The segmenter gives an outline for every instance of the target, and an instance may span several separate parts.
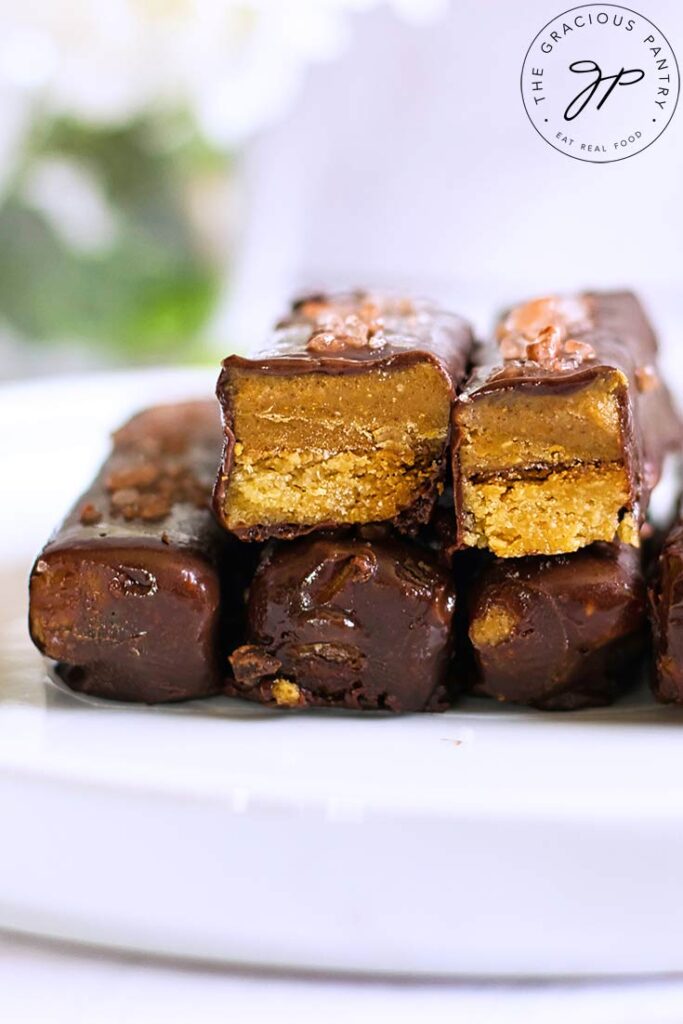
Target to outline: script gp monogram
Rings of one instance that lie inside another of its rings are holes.
[[[569,65],[569,71],[578,74],[594,74],[595,78],[571,100],[564,113],[564,120],[571,121],[579,116],[589,103],[603,82],[611,83],[597,103],[596,109],[600,110],[617,86],[624,86],[633,85],[643,80],[645,76],[645,70],[637,68],[627,69],[622,67],[615,75],[603,75],[600,65],[596,61],[588,60],[578,60]]]

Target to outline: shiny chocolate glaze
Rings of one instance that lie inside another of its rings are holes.
[[[667,536],[659,556],[649,594],[653,639],[654,671],[652,678],[653,691],[658,700],[668,703],[683,703],[683,525],[680,521]]]
[[[467,618],[470,639],[474,652],[474,693],[549,710],[569,710],[611,703],[634,679],[633,662],[645,645],[646,599],[639,552],[629,545],[598,543],[572,554],[547,557],[540,556],[500,560],[486,557],[469,593]],[[481,628],[493,612],[494,634],[496,620],[503,623],[498,637]]]
[[[456,601],[451,575],[433,552],[405,541],[388,539],[366,540],[351,535],[323,536],[268,546],[250,589],[248,605],[248,644],[237,649],[230,658],[235,677],[227,682],[226,693],[267,704],[301,707],[313,705],[368,710],[403,711],[441,710],[446,706],[445,689],[451,654],[451,625]]]
[[[215,401],[156,407],[139,414],[114,435],[113,450],[98,476],[39,555],[31,572],[29,626],[33,641],[46,656],[58,662],[60,674],[73,689],[102,697],[151,703],[206,696],[219,691],[227,654],[236,641],[246,569],[241,546],[227,538],[213,520],[208,501],[220,450],[220,419]],[[221,602],[221,572],[230,585]]]

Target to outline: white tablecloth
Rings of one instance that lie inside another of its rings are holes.
[[[0,1019],[7,1024],[181,1024],[211,1024],[228,1021],[243,1024],[333,1024],[364,1022],[478,1024],[577,1024],[680,1024],[683,1019],[683,976],[583,983],[578,981],[497,983],[355,979],[249,971],[162,961],[46,943],[0,934]]]

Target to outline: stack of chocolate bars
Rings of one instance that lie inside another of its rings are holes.
[[[547,709],[572,709],[609,703],[634,681],[636,662],[654,636],[653,691],[663,701],[683,701],[683,573],[683,523],[674,529],[662,548],[649,593],[650,631],[643,551],[648,501],[668,452],[681,448],[681,426],[668,390],[658,374],[656,338],[636,298],[626,291],[540,299],[508,311],[489,345],[476,343],[466,320],[421,301],[356,292],[307,297],[275,328],[264,352],[225,359],[217,388],[223,424],[214,401],[159,407],[140,413],[114,435],[112,452],[97,478],[38,557],[30,581],[30,629],[33,640],[73,690],[121,700],[153,702],[226,695],[287,708],[318,706],[390,711],[443,710],[465,691]]]

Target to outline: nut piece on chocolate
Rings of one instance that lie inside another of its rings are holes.
[[[249,359],[233,356],[226,358],[216,391],[223,407],[226,441],[224,458],[215,489],[214,508],[221,523],[242,539],[291,538],[322,526],[359,524],[390,520],[409,533],[429,518],[445,474],[452,402],[464,374],[471,345],[471,330],[460,317],[438,311],[427,303],[359,293],[311,297],[295,304],[288,319],[278,325],[266,351]]]
[[[222,682],[221,660],[236,640],[234,634],[241,604],[242,565],[229,539],[215,523],[208,505],[221,442],[220,418],[215,402],[201,402],[152,408],[136,416],[114,435],[113,451],[93,485],[81,499],[36,560],[30,579],[30,630],[33,641],[44,654],[60,663],[59,672],[72,689],[103,697],[149,703],[199,697],[218,692]],[[234,587],[220,605],[220,567]]]
[[[680,440],[680,425],[669,394],[656,371],[657,343],[637,297],[625,292],[541,299],[513,309],[498,327],[498,353],[481,353],[476,368],[454,408],[453,467],[459,546],[487,548],[499,557],[572,552],[598,540],[620,540],[636,546],[650,492],[660,475],[663,456]]]
[[[230,658],[235,678],[227,681],[227,694],[286,708],[299,708],[313,705],[368,710],[401,711],[441,710],[446,706],[445,689],[451,654],[451,626],[456,598],[449,571],[439,565],[436,555],[408,542],[389,540],[367,541],[348,537],[314,537],[272,546],[265,551],[250,590],[248,605],[249,644],[238,648]]]
[[[669,533],[660,554],[653,583],[650,590],[650,606],[653,637],[654,673],[652,680],[652,689],[657,699],[666,703],[683,703],[683,525],[679,522]]]
[[[646,599],[638,551],[629,545],[599,543],[570,555],[503,560],[488,560],[472,587],[468,603],[468,634],[474,651],[475,673],[473,693],[550,710],[571,710],[611,703],[633,678],[633,662],[643,649],[646,618]]]

